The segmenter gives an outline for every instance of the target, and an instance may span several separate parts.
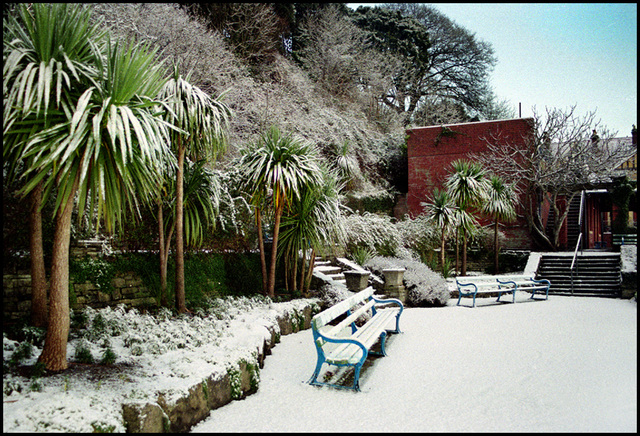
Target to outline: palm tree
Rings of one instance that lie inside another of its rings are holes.
[[[451,199],[447,191],[435,188],[432,201],[428,203],[422,203],[427,213],[427,218],[437,227],[441,228],[441,243],[440,264],[444,276],[445,273],[445,238],[450,229],[456,225],[456,208],[453,204]]]
[[[494,219],[494,269],[496,274],[499,272],[498,267],[498,255],[499,251],[498,234],[498,227],[499,221],[512,221],[516,219],[516,214],[514,204],[517,200],[517,194],[513,186],[505,183],[499,176],[491,175],[489,179],[489,185],[482,202],[482,212],[490,216]]]
[[[136,213],[139,207],[138,195],[144,201],[148,201],[157,189],[156,183],[161,176],[160,162],[164,161],[169,153],[169,132],[172,126],[158,117],[158,101],[154,100],[166,80],[158,64],[154,60],[155,52],[142,45],[120,45],[107,39],[102,46],[93,44],[96,75],[89,83],[83,82],[67,92],[66,100],[74,105],[64,106],[64,120],[30,137],[24,148],[24,157],[33,159],[25,174],[26,183],[22,190],[25,195],[32,192],[40,181],[44,182],[43,202],[55,187],[57,194],[54,210],[55,224],[50,284],[50,306],[48,326],[44,347],[39,359],[48,370],[59,371],[67,369],[66,346],[69,329],[69,248],[72,211],[76,200],[80,219],[85,210],[97,210],[96,221],[103,220],[107,231],[111,232],[117,222],[121,224],[124,212]]]
[[[175,292],[176,308],[180,314],[186,312],[184,273],[184,175],[185,157],[190,157],[195,160],[204,159],[214,159],[226,149],[226,139],[225,132],[231,112],[229,108],[218,100],[212,98],[198,87],[189,83],[190,73],[184,78],[180,74],[178,67],[174,66],[173,75],[160,92],[159,97],[166,100],[169,109],[166,113],[165,119],[180,129],[172,131],[172,143],[177,157],[176,192],[176,269]]]
[[[184,205],[185,241],[187,245],[199,245],[202,241],[207,228],[214,227],[219,208],[220,186],[218,179],[211,171],[206,168],[206,161],[202,160],[194,163],[187,160],[184,176]],[[176,201],[176,189],[175,166],[169,166],[162,186],[160,196],[156,204],[159,232],[160,280],[160,304],[167,307],[167,268],[171,242],[175,229]],[[168,213],[165,216],[165,208]]]
[[[339,193],[344,183],[338,182],[338,177],[333,170],[322,165],[322,183],[304,186],[301,197],[291,199],[290,205],[281,221],[281,228],[279,240],[280,249],[280,256],[284,256],[288,278],[285,282],[292,291],[300,290],[304,292],[308,290],[310,282],[316,252],[319,247],[331,243],[339,243],[345,240],[345,233],[339,198]],[[302,264],[299,283],[296,285],[298,254],[302,252]],[[309,251],[308,266],[306,270],[307,262],[307,255]]]
[[[445,186],[451,197],[461,212],[467,212],[471,213],[472,209],[479,206],[484,193],[487,189],[488,183],[485,177],[485,171],[479,163],[460,159],[452,162],[454,172],[446,179]],[[468,226],[462,226],[463,234],[463,252],[461,274],[466,276],[467,252],[467,236]],[[463,221],[459,221],[459,224]]]
[[[245,176],[244,188],[248,191],[251,197],[251,203],[255,208],[263,270],[263,284],[266,284],[267,295],[273,298],[275,294],[275,276],[277,252],[280,223],[285,206],[292,198],[300,199],[305,186],[321,183],[321,172],[316,151],[313,146],[290,135],[284,136],[277,127],[272,126],[268,131],[262,134],[259,140],[243,149],[240,164]],[[267,198],[272,209],[274,222],[273,227],[273,239],[271,251],[271,260],[268,276],[265,281],[266,263],[262,240],[261,219]]]
[[[17,6],[18,16],[9,16],[4,30],[3,73],[3,157],[7,170],[7,183],[19,175],[19,169],[29,167],[32,162],[23,160],[24,146],[30,137],[56,123],[62,115],[62,107],[70,105],[67,95],[81,80],[86,81],[95,75],[91,41],[101,39],[98,23],[90,24],[89,9],[76,5],[35,3],[29,7],[23,4]],[[30,207],[29,224],[30,230],[31,284],[32,293],[31,304],[32,321],[35,326],[45,327],[47,323],[47,287],[43,251],[41,211],[42,207],[43,183],[39,182],[29,195]]]

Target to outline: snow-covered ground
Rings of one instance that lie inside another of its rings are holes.
[[[479,299],[476,308],[456,307],[454,299],[444,308],[406,308],[401,319],[402,333],[388,338],[388,357],[372,359],[372,364],[362,372],[360,393],[307,385],[316,360],[310,329],[280,338],[260,373],[259,392],[211,412],[208,418],[193,428],[193,432],[297,431],[301,432],[398,431],[441,432],[468,431],[542,432],[546,431],[637,432],[637,302],[626,300],[550,296],[548,301],[527,301],[527,294],[521,294],[516,304],[494,304],[495,299]],[[266,333],[265,325],[279,313],[294,310],[296,302],[269,304],[245,300],[217,308],[213,317],[163,320],[117,309],[102,312],[107,325],[122,332],[109,341],[119,360],[136,364],[129,370],[102,381],[65,374],[37,379],[41,391],[30,391],[31,379],[3,374],[3,432],[91,432],[94,428],[122,432],[121,401],[149,401],[160,390],[170,398],[217,370],[222,371],[262,343]],[[89,343],[96,358],[105,345],[100,341]],[[4,339],[5,359],[16,344]],[[71,342],[67,353],[72,357],[77,341]],[[41,350],[37,350],[27,363],[34,362]],[[21,392],[6,393],[20,384]]]
[[[309,330],[284,337],[265,362],[257,394],[212,411],[208,418],[193,428],[192,432],[569,432],[637,432],[637,302],[625,300],[551,296],[548,301],[527,301],[525,294],[517,296],[517,304],[494,304],[495,299],[480,299],[476,308],[456,307],[453,299],[446,308],[407,308],[401,318],[402,334],[389,337],[387,349],[389,356],[377,359],[361,374],[361,392],[313,387],[306,383],[315,365],[316,356]]]
[[[125,365],[105,378],[103,372],[69,370],[56,375],[34,379],[3,373],[3,432],[91,432],[95,430],[121,432],[126,431],[122,418],[122,402],[155,402],[160,393],[169,402],[179,399],[193,386],[213,374],[224,374],[242,359],[252,363],[256,349],[262,350],[265,339],[272,337],[267,325],[278,331],[277,317],[286,314],[293,315],[317,300],[295,300],[284,303],[274,303],[262,297],[217,299],[215,305],[197,316],[171,317],[168,311],[157,316],[141,314],[135,310],[125,310],[122,306],[112,309],[88,310],[89,325],[96,325],[96,316],[101,315],[102,334],[94,328],[85,331],[83,338],[71,338],[67,348],[68,361],[72,362],[77,348],[84,342],[97,362],[108,345],[117,357],[116,363]],[[18,344],[3,336],[3,360],[8,361]],[[42,349],[35,349],[32,357],[24,361],[24,365],[34,365]]]

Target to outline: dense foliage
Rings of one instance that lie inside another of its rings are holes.
[[[99,237],[126,251],[161,251],[161,263],[173,262],[177,214],[184,207],[185,243],[186,251],[205,250],[254,253],[262,240],[278,234],[280,217],[286,231],[282,258],[293,290],[306,284],[296,285],[297,268],[310,270],[313,251],[339,250],[426,259],[438,242],[431,223],[421,219],[396,221],[390,218],[397,194],[407,192],[407,160],[404,128],[408,123],[453,122],[479,116],[496,99],[486,88],[487,73],[495,62],[490,46],[430,7],[403,5],[351,9],[342,4],[180,4],[94,4],[81,7],[84,26],[97,31],[91,47],[78,52],[73,82],[66,79],[59,60],[54,71],[54,86],[28,95],[12,91],[6,95],[14,109],[21,107],[21,124],[32,122],[42,115],[71,117],[75,109],[73,148],[51,148],[50,136],[67,132],[57,127],[27,144],[36,160],[27,189],[35,190],[37,181],[45,181],[44,224],[74,191],[71,175],[79,174],[80,200],[71,225],[71,240]],[[295,186],[290,197],[278,188],[249,187],[246,182],[255,173],[243,158],[243,150],[265,138],[274,129],[312,146],[324,171],[337,174],[336,180],[323,178],[324,191]],[[5,258],[28,252],[27,238],[16,238],[10,233],[28,205],[14,194],[23,184],[4,185],[5,213]],[[217,114],[200,114],[200,125],[214,125],[212,143],[226,139],[226,147],[209,147],[212,154],[184,142],[207,137],[204,131],[183,135],[195,126],[184,115],[201,101],[217,108]],[[8,163],[4,174],[16,175],[28,161],[19,161],[21,149],[4,146]],[[55,159],[62,153],[83,150],[96,161],[68,161],[58,168]],[[184,198],[178,194],[176,181],[181,152],[186,154],[184,165]],[[111,143],[115,159],[105,173],[91,171],[109,160],[102,154]],[[54,229],[45,224],[43,238],[48,264]],[[20,32],[15,26],[5,33],[5,57]],[[122,191],[115,188],[125,170],[133,171],[140,181],[125,180]],[[262,223],[256,221],[256,211],[266,205],[279,206],[261,215]],[[142,123],[137,125],[126,110],[113,103],[127,104]],[[52,101],[65,106],[64,115],[48,108]],[[9,5],[4,16],[16,16],[19,8]],[[17,121],[5,116],[5,133]],[[21,8],[24,18],[38,6]],[[184,105],[170,99],[182,92]],[[25,145],[24,136],[15,136],[13,143]],[[153,125],[164,109],[164,123]],[[60,19],[70,23],[63,6]],[[220,136],[222,129],[228,123],[227,137]],[[60,196],[56,186],[66,179]],[[45,174],[50,169],[56,170],[57,178]],[[103,178],[109,189],[98,189]],[[153,156],[154,166],[142,162]],[[139,156],[131,153],[144,144]],[[41,103],[31,97],[45,95]],[[156,92],[166,82],[163,95]],[[87,82],[97,86],[85,91]],[[304,253],[298,266],[298,253]]]

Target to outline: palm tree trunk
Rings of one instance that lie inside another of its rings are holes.
[[[315,248],[312,248],[312,249],[309,262],[309,269],[308,269],[304,286],[303,291],[305,294],[308,293],[313,273],[314,266],[315,262]]]
[[[34,326],[39,327],[45,327],[47,324],[48,312],[47,303],[47,287],[43,248],[42,220],[41,209],[43,185],[40,182],[30,195],[30,214],[29,218],[30,230],[31,287],[32,292],[31,299],[31,319]]]
[[[177,313],[183,313],[187,312],[185,298],[184,254],[184,231],[183,226],[184,198],[183,200],[184,192],[183,180],[184,170],[185,148],[181,137],[178,140],[178,164],[177,175],[176,198],[176,255],[175,264],[176,268],[174,289],[175,287],[175,302]]]
[[[282,202],[276,209],[275,214],[275,218],[273,234],[273,241],[271,251],[271,263],[269,269],[268,289],[269,297],[273,298],[275,295],[275,276],[276,268],[277,246],[281,216],[283,212],[283,206]]]
[[[445,267],[445,232],[443,227],[443,229],[441,239],[441,249],[440,258],[441,270],[444,277],[445,271],[444,272]]]
[[[456,241],[456,265],[455,267],[456,273],[457,276],[460,271],[459,266],[460,263],[459,260],[459,229],[456,229],[456,233],[455,237]]]
[[[158,205],[159,245],[160,271],[160,302],[161,306],[166,307],[168,306],[167,295],[167,265],[165,253],[165,237],[163,217],[162,202],[159,200]]]
[[[462,276],[466,276],[467,266],[467,240],[466,229],[463,229],[463,240],[462,259],[461,274]]]
[[[289,292],[290,286],[291,281],[292,283],[291,277],[291,272],[289,255],[289,251],[288,250],[286,254],[285,252],[284,260],[285,282],[285,291]]]
[[[256,208],[256,219],[258,234],[258,241],[260,256],[262,275],[262,286],[263,292],[266,296],[268,292],[268,277],[267,272],[265,251],[264,244],[262,227],[261,218],[261,213],[259,208]]]
[[[293,265],[291,277],[292,279],[292,292],[296,292],[297,290],[297,281],[298,261],[298,253],[296,252],[293,256]]]
[[[306,268],[306,258],[307,250],[303,248],[303,254],[301,268],[301,274],[298,288],[301,292],[303,290],[306,273],[305,266]]]
[[[495,274],[499,274],[498,265],[498,255],[499,251],[498,242],[498,219],[495,220],[494,241],[494,252],[495,250],[494,259],[494,266]]]
[[[50,305],[47,332],[43,349],[37,361],[43,364],[48,371],[61,371],[67,369],[68,365],[67,358],[67,344],[70,320],[69,315],[69,253],[71,222],[74,200],[74,195],[70,195],[66,203],[60,206],[56,215],[50,282]]]

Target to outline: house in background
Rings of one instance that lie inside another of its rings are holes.
[[[582,219],[577,228],[572,231],[570,223],[566,233],[567,243],[573,242],[572,233],[582,232],[583,236],[579,249],[613,249],[622,242],[622,237],[628,232],[621,230],[616,230],[616,223],[620,209],[616,202],[615,192],[625,183],[625,179],[635,183],[637,179],[637,132],[634,125],[631,137],[612,138],[612,146],[616,147],[633,148],[635,152],[633,156],[620,163],[611,173],[608,177],[593,183],[582,191],[580,205],[572,207],[579,209],[574,214],[581,212]],[[636,187],[630,198],[628,215],[626,220],[629,226],[637,229],[637,209],[636,205],[637,189]]]
[[[406,209],[411,218],[424,213],[422,203],[428,201],[435,188],[442,188],[445,180],[452,170],[451,162],[460,159],[469,159],[473,155],[487,152],[487,138],[499,137],[515,145],[521,144],[523,148],[533,143],[534,121],[531,117],[505,120],[487,121],[407,129],[408,189],[406,200]],[[637,182],[637,152],[632,158],[620,163],[605,179],[596,181],[585,187],[569,206],[569,216],[560,232],[560,247],[566,250],[574,250],[580,238],[580,249],[591,249],[610,250],[615,248],[614,242],[619,243],[619,236],[615,239],[612,229],[619,210],[611,193],[626,179]],[[539,250],[528,229],[523,208],[518,206],[518,220],[512,223],[501,223],[506,239],[502,249]],[[609,143],[613,146],[638,148],[635,125],[631,137],[615,138]],[[553,210],[543,202],[540,206],[548,232],[552,232]],[[629,209],[629,224],[637,228],[636,194],[634,190]],[[488,225],[491,221],[481,219],[481,225]]]

